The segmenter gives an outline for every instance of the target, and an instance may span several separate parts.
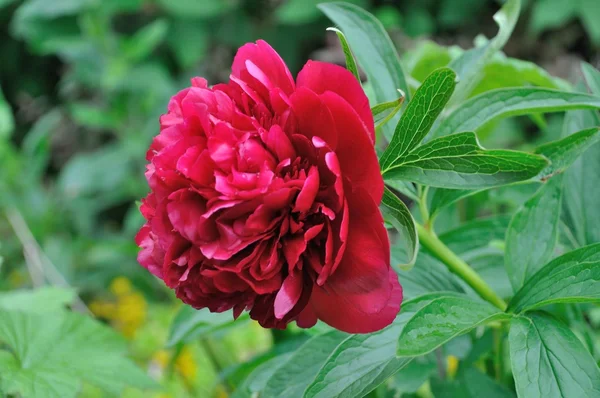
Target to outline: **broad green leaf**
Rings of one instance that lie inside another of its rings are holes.
[[[464,293],[464,290],[458,278],[448,270],[446,266],[423,249],[420,249],[415,266],[409,271],[400,271],[399,276],[403,289],[404,300],[413,299],[422,295],[437,292],[453,292]],[[394,244],[391,250],[392,264],[394,265],[402,261],[407,256],[404,252],[404,248]]]
[[[457,397],[464,398],[510,398],[516,396],[511,391],[480,371],[473,367],[469,367],[460,373],[455,380],[450,380],[441,381],[436,379],[432,380],[432,391],[436,398],[453,398]]]
[[[276,370],[267,382],[264,391],[259,395],[263,398],[277,398],[279,397],[300,398],[304,396],[304,392],[315,377],[327,359],[340,343],[349,337],[349,335],[336,330],[324,334],[313,337],[293,353],[287,361]]]
[[[381,23],[372,15],[359,7],[351,4],[340,2],[320,4],[318,8],[343,31],[347,38],[358,63],[367,76],[369,84],[374,93],[375,103],[381,103],[397,99],[397,89],[403,90],[409,101],[410,94],[404,73],[395,47]],[[390,135],[394,125],[390,123],[382,128],[385,135]]]
[[[268,380],[272,377],[273,373],[281,366],[288,361],[292,353],[287,353],[275,357],[263,363],[254,369],[243,382],[242,385],[237,388],[231,396],[231,398],[252,398],[254,394],[258,393],[264,389]]]
[[[361,81],[357,65],[348,43],[346,38],[342,31],[333,27],[331,27],[326,30],[335,32],[338,37],[340,41],[341,46],[345,56],[346,67],[356,78],[359,82]],[[375,112],[373,112],[373,113],[375,117]]]
[[[588,63],[582,62],[581,67],[587,84],[591,92],[597,95],[600,95],[600,71],[599,71]]]
[[[430,214],[430,218],[433,220],[442,209],[464,198],[475,194],[482,191],[478,190],[448,189],[436,188],[438,189],[433,188],[430,192],[431,201],[429,207]]]
[[[569,83],[551,75],[545,70],[534,63],[504,56],[502,53],[498,53],[491,62],[486,65],[483,70],[483,77],[479,83],[469,95],[472,96],[480,94],[484,92],[496,89],[510,87],[535,86],[568,91],[571,87]]]
[[[512,318],[509,339],[511,363],[518,397],[529,398],[564,397],[590,398],[600,396],[600,370],[592,357],[579,340],[568,327],[546,314],[540,313],[536,313],[526,316]]]
[[[454,296],[435,299],[416,312],[404,327],[398,341],[397,356],[414,356],[427,354],[455,337],[468,332],[478,326],[497,320],[504,319],[511,316],[502,312],[497,308],[486,302],[466,296]]]
[[[415,393],[428,381],[430,377],[437,373],[438,371],[435,355],[433,354],[413,358],[410,362],[397,372],[391,379],[391,387],[397,392],[404,394],[411,394]]]
[[[15,125],[12,110],[10,106],[6,101],[4,97],[1,88],[0,91],[0,139],[6,138],[10,137],[14,129]]]
[[[548,178],[555,174],[563,172],[580,156],[591,146],[600,142],[600,130],[597,126],[593,128],[586,129],[570,135],[562,139],[539,146],[539,147],[533,152],[545,156],[551,163],[540,173],[538,177],[543,180]]]
[[[558,175],[546,182],[514,215],[506,233],[506,242],[505,265],[511,283],[515,292],[519,290],[528,279],[544,265],[551,258],[557,241],[562,197],[562,176]]]
[[[454,89],[456,74],[448,68],[442,68],[433,72],[423,83],[416,92],[413,99],[408,104],[395,130],[393,138],[380,159],[381,168],[383,173],[392,168],[403,160],[412,149],[419,145],[429,131],[446,104]]]
[[[509,310],[518,313],[554,303],[563,302],[595,302],[600,301],[600,243],[583,247],[567,253],[553,260],[534,274],[512,299],[509,305]]]
[[[502,297],[508,297],[512,295],[513,291],[504,266],[504,251],[501,247],[504,241],[505,233],[510,221],[510,217],[502,215],[488,218],[475,220],[443,233],[438,238],[464,260]]]
[[[411,199],[415,201],[419,201],[417,190],[414,184],[410,182],[401,180],[394,180],[390,181],[386,181],[386,185]]]
[[[0,309],[28,312],[38,313],[42,314],[54,311],[64,310],[66,306],[73,302],[76,292],[72,289],[49,287],[42,287],[35,290],[17,290],[0,293]]]
[[[517,21],[520,11],[521,4],[520,0],[508,0],[504,5],[493,17],[499,28],[497,35],[482,47],[478,47],[467,51],[462,55],[449,64],[450,67],[456,71],[459,78],[459,82],[455,93],[451,101],[452,105],[462,103],[469,95],[482,79],[484,66],[488,63],[497,52],[503,48],[513,31]],[[463,129],[462,131],[475,130],[473,129]]]
[[[6,393],[31,398],[64,398],[75,397],[84,381],[101,388],[111,394],[118,395],[124,387],[152,388],[156,385],[149,377],[125,357],[126,349],[125,341],[112,330],[96,321],[79,314],[62,311],[40,314],[0,310],[0,339],[11,351],[0,351],[0,389]]]
[[[409,318],[418,310],[435,298],[439,298],[441,294],[426,295],[403,303],[401,312],[393,323],[383,330],[369,334],[358,334],[352,335],[342,342],[332,353],[319,371],[315,378],[306,391],[304,398],[327,398],[332,397],[359,398],[364,396],[408,363],[413,358],[396,358],[394,350],[390,350],[397,340],[399,334]],[[279,395],[281,396],[292,397],[291,395]]]
[[[564,192],[565,216],[579,245],[583,246],[600,241],[600,207],[597,199],[600,195],[600,143],[596,143],[586,151],[566,170],[564,182],[565,187]],[[600,125],[600,121],[596,112],[588,111],[573,111],[566,114],[563,130],[565,136],[580,130]]]
[[[249,317],[247,313],[242,313],[237,320],[233,320],[233,315],[229,311],[221,313],[210,313],[207,309],[197,310],[190,306],[184,305],[179,311],[172,322],[168,340],[167,341],[167,346],[171,347],[181,342],[186,343],[194,340],[214,332],[222,330],[227,328],[244,324]]]
[[[467,131],[475,131],[490,122],[502,118],[544,112],[556,112],[574,109],[595,108],[600,108],[600,97],[587,94],[562,91],[544,88],[521,87],[517,88],[508,88],[492,90],[473,97],[457,106],[453,111],[439,126],[433,133],[434,137],[446,136],[453,133]]]
[[[402,179],[436,187],[456,189],[480,189],[503,185],[526,180],[538,174],[548,163],[543,157],[523,152],[504,150],[486,150],[481,147],[475,134],[471,132],[465,132],[438,138],[418,147],[404,156],[401,160],[383,171],[384,178],[391,179]]]
[[[382,200],[383,210],[384,214],[389,222],[394,226],[400,235],[400,239],[404,244],[407,256],[404,262],[398,265],[400,268],[408,270],[414,265],[418,250],[418,239],[415,222],[409,210],[403,202],[393,193],[386,187],[384,193]]]

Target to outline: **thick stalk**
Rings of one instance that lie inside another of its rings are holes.
[[[507,305],[473,269],[453,252],[433,233],[417,223],[417,229],[420,243],[426,248],[437,258],[445,264],[449,270],[461,278],[478,293],[481,297],[494,305],[504,311]]]

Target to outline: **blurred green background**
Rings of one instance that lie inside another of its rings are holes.
[[[128,338],[131,356],[161,382],[164,390],[155,392],[155,397],[226,397],[252,369],[279,351],[291,350],[308,336],[294,327],[284,332],[265,331],[247,320],[237,323],[234,329],[222,326],[225,318],[198,313],[190,337],[168,349],[169,329],[180,307],[170,291],[137,264],[134,236],[143,221],[135,203],[147,193],[144,175],[145,153],[152,137],[158,133],[158,116],[165,111],[168,99],[194,76],[205,76],[211,84],[227,80],[234,51],[243,44],[261,38],[267,40],[283,57],[294,74],[310,58],[343,64],[344,56],[333,33],[324,31],[331,23],[316,9],[319,0],[0,0],[0,259],[0,291],[43,285],[73,286],[93,313]],[[480,33],[491,38],[497,29],[491,18],[500,5],[493,0],[352,0],[377,15],[398,47],[414,87],[434,68],[448,62],[459,49],[471,47]],[[534,62],[555,76],[575,83],[581,59],[598,66],[600,42],[600,0],[532,0],[526,1],[516,31],[505,48],[506,55]],[[525,146],[552,136],[553,122],[524,118],[498,127],[503,133],[481,138],[488,146]],[[504,83],[490,70],[480,92]],[[83,396],[101,396],[100,392],[87,386]]]

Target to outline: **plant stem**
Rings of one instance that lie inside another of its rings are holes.
[[[503,311],[506,309],[507,305],[475,271],[465,262],[461,259],[453,252],[433,233],[421,225],[417,223],[417,230],[420,243],[432,253],[436,257],[446,265],[450,271],[454,273],[460,277],[480,295],[484,299],[491,303]]]

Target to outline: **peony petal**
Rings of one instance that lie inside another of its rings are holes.
[[[367,190],[376,203],[380,203],[383,193],[384,185],[376,153],[371,140],[367,135],[364,125],[355,111],[342,97],[332,92],[327,92],[321,95],[322,102],[330,109],[339,137],[338,146],[335,151],[342,171],[342,175],[350,180],[352,188],[361,187]]]
[[[310,169],[307,177],[301,190],[296,199],[294,210],[296,212],[307,212],[311,208],[316,197],[319,189],[320,182],[319,175],[317,167],[313,166]]]
[[[311,306],[308,304],[298,316],[296,320],[297,325],[302,328],[311,328],[316,324],[318,320],[317,316]]]
[[[391,323],[399,310],[402,297],[396,274],[390,267],[390,257],[389,242],[378,207],[364,190],[357,190],[348,197],[350,210],[347,244],[343,257],[336,271],[330,276],[322,287],[315,286],[310,302],[319,319],[338,329],[351,333],[366,333],[381,329]]]
[[[338,132],[334,123],[333,117],[330,111],[317,94],[305,88],[299,88],[290,98],[291,107],[298,127],[299,133],[310,139],[315,136],[319,137],[323,140],[335,151],[338,141]]]
[[[274,311],[276,319],[281,319],[292,310],[299,300],[302,294],[303,280],[302,274],[299,272],[293,272],[288,275],[284,281],[279,291],[276,296],[274,304]]]
[[[368,99],[360,84],[356,79],[346,68],[333,64],[309,60],[297,76],[297,87],[306,87],[318,94],[321,94],[328,91],[334,92],[346,100],[359,115],[368,133],[373,144],[375,141],[375,134],[373,118]]]
[[[294,91],[295,87],[294,80],[289,70],[280,56],[269,44],[262,40],[258,40],[256,44],[252,43],[246,44],[239,49],[234,59],[232,67],[232,72],[233,76],[247,81],[249,76],[254,76],[247,70],[248,60],[257,68],[252,71],[256,74],[256,70],[260,71],[260,74],[265,76],[274,87],[278,87],[289,96]],[[254,84],[253,80],[246,83]]]

